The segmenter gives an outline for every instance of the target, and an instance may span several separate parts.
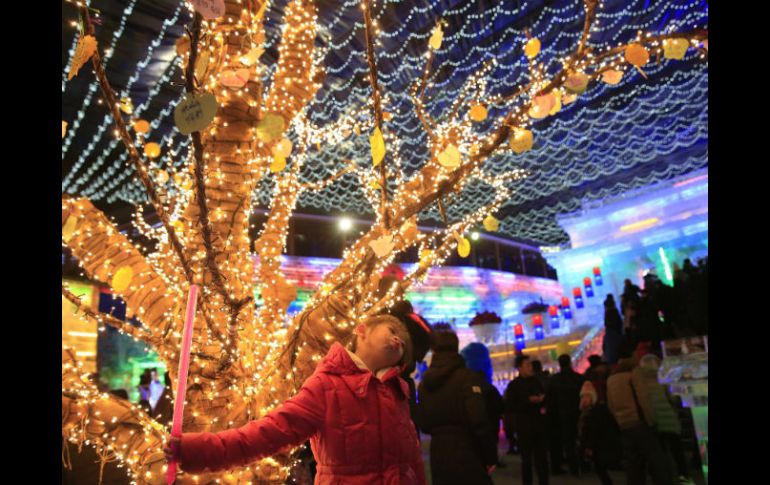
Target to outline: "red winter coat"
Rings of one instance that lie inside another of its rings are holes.
[[[409,414],[407,384],[398,377],[398,368],[392,368],[379,379],[368,370],[360,368],[342,346],[336,343],[296,395],[268,414],[239,428],[216,433],[184,433],[180,448],[180,468],[190,473],[222,470],[244,466],[289,447],[301,444],[309,438],[317,464],[316,485],[425,485],[424,468],[417,436]]]

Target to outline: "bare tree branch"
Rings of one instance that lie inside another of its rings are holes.
[[[81,312],[88,318],[94,320],[100,324],[105,324],[115,328],[125,334],[141,340],[146,343],[160,350],[163,345],[163,341],[157,334],[157,332],[149,331],[143,331],[143,328],[136,327],[121,320],[111,315],[94,311],[88,306],[82,303],[81,299],[75,295],[62,283],[62,295],[77,307],[77,311]]]
[[[101,90],[110,109],[120,137],[127,149],[141,181],[145,188],[153,206],[168,234],[169,240],[184,270],[187,281],[192,282],[192,271],[183,251],[182,245],[169,221],[168,216],[159,198],[152,181],[149,176],[139,153],[129,135],[124,121],[120,113],[118,102],[102,66],[100,55],[97,48],[92,57],[92,62]],[[94,30],[90,19],[89,8],[84,5],[81,9],[85,21],[86,35],[93,35]]]
[[[374,47],[374,35],[371,14],[371,0],[364,0],[363,5],[367,52],[367,63],[369,68],[370,82],[373,93],[373,106],[375,125],[382,132],[383,115],[381,104],[381,98],[378,80],[377,68]],[[380,210],[386,228],[390,226],[388,216],[387,174],[386,163],[387,156],[379,163],[380,171],[381,206]]]

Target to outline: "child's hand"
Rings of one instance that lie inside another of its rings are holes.
[[[181,448],[181,441],[179,437],[169,436],[169,439],[165,448],[164,447],[164,452],[166,456],[166,461],[179,461]]]

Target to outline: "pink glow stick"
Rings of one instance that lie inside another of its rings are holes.
[[[175,396],[173,420],[171,435],[175,437],[181,437],[182,433],[182,426],[183,414],[190,355],[194,318],[196,306],[198,290],[198,286],[193,284],[190,288],[188,296],[183,334],[182,348],[180,356],[178,375],[178,382]],[[170,485],[174,483],[176,476],[177,462],[170,460],[167,467],[167,472],[166,483]]]

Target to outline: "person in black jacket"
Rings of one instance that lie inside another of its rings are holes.
[[[513,409],[522,459],[522,485],[532,485],[533,481],[532,464],[534,459],[539,485],[549,485],[549,477],[546,438],[546,428],[545,391],[541,383],[534,375],[530,358],[525,355],[518,355],[515,364],[519,371],[519,376],[508,384],[504,396],[507,408]]]
[[[602,485],[614,485],[608,472],[608,468],[615,466],[620,462],[620,451],[622,447],[619,428],[612,414],[607,407],[606,402],[600,399],[597,391],[590,380],[585,382],[581,390],[580,403],[581,414],[579,429],[580,447],[585,457],[592,462]]]
[[[580,390],[585,378],[572,369],[570,355],[564,354],[558,357],[560,371],[550,379],[549,398],[554,397],[555,407],[559,415],[559,421],[561,429],[562,444],[570,473],[576,477],[579,473],[579,462],[577,452],[577,436],[580,411],[579,407],[580,401]]]
[[[157,402],[155,407],[152,413],[152,417],[158,422],[166,427],[170,430],[171,428],[173,417],[173,407],[174,409],[172,385],[168,371],[164,376],[164,380],[165,386],[161,395]]]
[[[430,367],[425,373],[418,389],[417,415],[419,428],[432,436],[430,447],[430,466],[433,485],[493,485],[489,475],[497,461],[497,452],[482,390],[484,379],[477,373],[466,368],[463,358],[458,352],[459,342],[455,333],[450,331],[437,331],[433,333],[432,349],[434,353]]]
[[[499,391],[492,383],[493,368],[489,350],[484,344],[477,342],[473,342],[464,347],[460,353],[463,357],[467,368],[479,374],[483,379],[482,391],[491,425],[494,432],[494,443],[495,449],[497,449],[499,438],[500,422],[504,412],[504,406],[503,399]],[[498,460],[496,466],[505,469],[505,465]]]
[[[612,294],[608,294],[604,302],[604,318],[605,334],[603,340],[603,351],[606,361],[611,364],[617,363],[618,358],[618,353],[622,340],[622,336],[623,320],[616,306],[614,298]]]

